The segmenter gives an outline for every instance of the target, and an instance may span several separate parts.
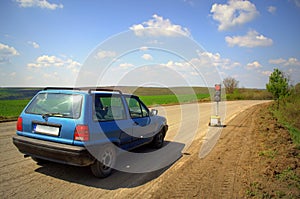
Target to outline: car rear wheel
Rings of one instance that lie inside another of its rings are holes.
[[[94,164],[91,165],[91,170],[95,177],[104,178],[110,175],[113,169],[116,159],[116,151],[113,145],[107,145],[103,147],[98,156]]]

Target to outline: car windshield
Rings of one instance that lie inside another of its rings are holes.
[[[56,93],[39,93],[33,100],[30,104],[25,111],[26,113],[43,115],[41,116],[46,117],[57,117],[76,118],[76,119],[80,117],[81,108],[82,100],[82,96],[80,95]]]

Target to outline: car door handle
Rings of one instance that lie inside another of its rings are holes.
[[[136,126],[140,124],[138,122],[134,122],[133,125]]]

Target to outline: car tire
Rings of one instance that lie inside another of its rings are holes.
[[[160,132],[155,135],[153,140],[152,142],[152,146],[157,149],[158,149],[162,147],[164,143],[164,139],[165,135],[162,129]]]
[[[104,178],[110,175],[111,174],[116,161],[116,151],[113,145],[105,145],[100,152],[95,162],[91,166],[91,170],[94,176],[95,176],[99,178]]]

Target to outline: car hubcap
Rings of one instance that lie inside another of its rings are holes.
[[[101,161],[103,165],[103,169],[107,170],[108,169],[112,166],[113,157],[113,153],[110,151],[105,151],[104,155],[103,153],[102,161]]]

